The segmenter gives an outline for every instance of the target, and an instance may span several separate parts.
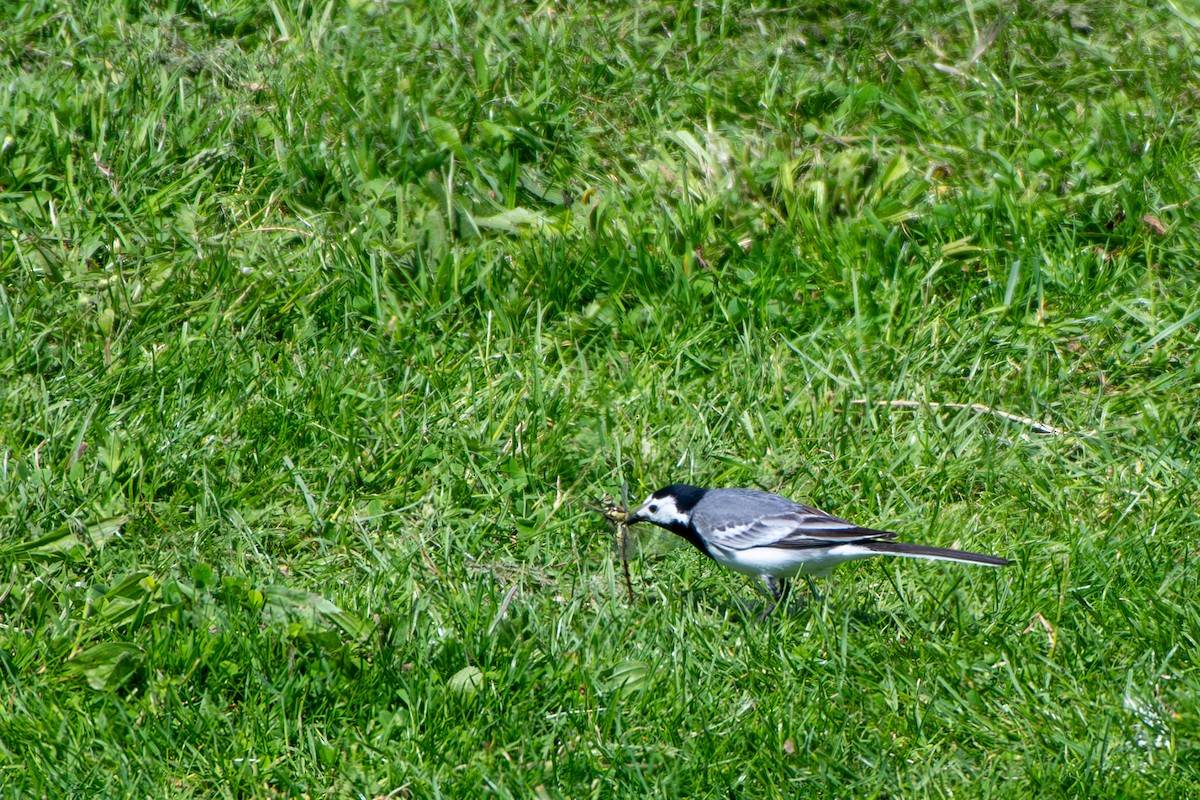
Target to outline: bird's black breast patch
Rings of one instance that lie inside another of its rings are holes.
[[[674,534],[679,536],[684,539],[698,549],[703,555],[713,558],[713,556],[705,542],[693,525],[678,522],[674,522],[668,525],[664,525],[660,526]]]

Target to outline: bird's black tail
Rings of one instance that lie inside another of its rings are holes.
[[[983,565],[997,567],[1006,565],[1010,563],[1008,559],[995,556],[952,549],[901,542],[872,540],[857,543],[858,545],[876,553],[890,555],[931,560],[950,561]]]

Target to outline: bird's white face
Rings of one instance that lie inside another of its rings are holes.
[[[633,512],[632,521],[645,521],[668,528],[673,524],[688,524],[691,515],[679,510],[676,499],[669,495],[662,497],[657,497],[652,494]]]

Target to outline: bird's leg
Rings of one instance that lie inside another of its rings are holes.
[[[758,616],[757,621],[762,622],[774,612],[778,605],[784,598],[787,593],[789,585],[786,581],[781,582],[773,576],[767,575],[759,576],[763,586],[772,599],[771,604]]]

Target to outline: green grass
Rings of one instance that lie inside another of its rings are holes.
[[[1194,15],[1185,4],[883,3],[451,3],[41,2],[8,5],[0,25],[0,748],[0,793],[9,797],[1194,797],[1200,794],[1200,573],[1197,568],[1200,347],[1200,126],[1193,113],[1200,70]],[[649,553],[632,565],[638,598],[626,600],[607,529],[582,503],[627,484],[634,496],[679,480],[708,485],[761,485],[921,542],[1001,553],[1017,563],[1001,571],[903,561],[856,562],[821,583],[822,596],[755,626],[759,601],[748,583],[686,549]],[[931,404],[981,404],[1061,429],[1057,436],[997,415]]]

